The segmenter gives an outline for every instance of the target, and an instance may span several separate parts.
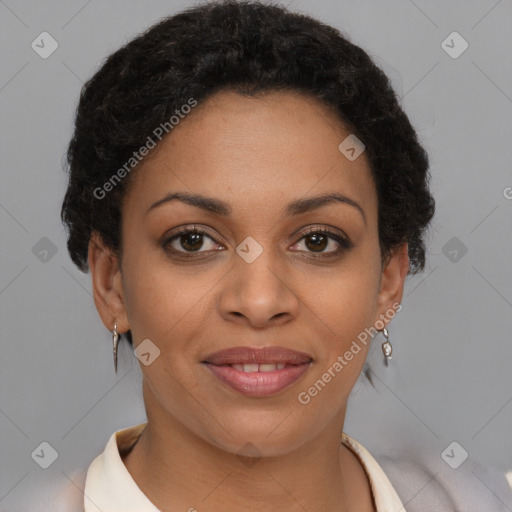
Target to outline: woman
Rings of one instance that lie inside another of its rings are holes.
[[[87,468],[83,502],[86,511],[318,510],[374,512],[406,510],[403,501],[380,466],[362,445],[342,432],[349,395],[364,366],[371,339],[378,336],[385,364],[393,355],[387,327],[401,306],[405,276],[423,270],[425,259],[424,233],[434,213],[434,201],[428,189],[428,158],[385,75],[364,52],[331,27],[277,6],[230,1],[198,6],[165,19],[111,55],[83,89],[68,154],[69,183],[62,209],[71,258],[82,271],[90,270],[96,307],[103,323],[112,333],[115,369],[119,336],[127,338],[141,364],[147,422],[113,433],[105,449]]]

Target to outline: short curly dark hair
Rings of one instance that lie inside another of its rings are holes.
[[[68,230],[68,250],[74,263],[85,273],[88,269],[88,244],[93,231],[98,232],[107,246],[121,255],[121,203],[133,173],[111,188],[105,201],[100,199],[97,192],[146,142],[157,126],[165,122],[193,97],[199,103],[220,90],[229,90],[249,95],[280,90],[299,92],[319,101],[337,114],[341,123],[362,141],[376,187],[378,202],[378,233],[383,259],[402,243],[407,242],[410,261],[409,274],[423,270],[425,262],[424,233],[434,213],[434,200],[429,191],[428,155],[418,141],[416,133],[399,104],[388,78],[364,50],[352,43],[336,29],[306,15],[291,12],[284,7],[256,2],[229,0],[199,5],[163,19],[108,57],[99,70],[82,88],[75,121],[75,130],[67,152],[69,182],[61,210],[61,217]]]

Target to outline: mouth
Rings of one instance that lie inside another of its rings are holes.
[[[272,346],[260,347],[262,348],[237,347],[220,351],[209,355],[202,362],[213,376],[229,387],[247,396],[256,397],[264,397],[273,395],[290,386],[302,376],[313,362],[313,358],[308,354],[281,347]]]

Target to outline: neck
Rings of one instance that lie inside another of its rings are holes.
[[[258,458],[242,457],[217,446],[195,434],[167,412],[159,409],[154,397],[144,384],[144,399],[148,416],[148,424],[132,450],[124,459],[125,465],[142,492],[162,511],[179,510],[193,511],[210,510],[260,512],[262,508],[269,512],[276,511],[318,510],[337,512],[374,512],[368,479],[356,456],[347,448],[341,444],[345,407],[334,417],[329,425],[316,437],[296,448],[279,456]]]

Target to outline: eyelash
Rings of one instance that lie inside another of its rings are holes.
[[[333,251],[316,253],[312,251],[305,251],[315,259],[333,257],[337,256],[352,248],[353,244],[349,239],[344,237],[325,228],[310,228],[307,232],[303,233],[300,239],[295,243],[298,243],[308,236],[315,235],[322,235],[327,237],[332,240],[336,241],[340,247]],[[199,228],[185,228],[175,233],[170,237],[163,239],[162,246],[165,251],[177,254],[184,258],[196,258],[198,254],[206,254],[216,252],[216,250],[204,251],[185,251],[177,250],[173,248],[169,248],[170,244],[175,240],[190,234],[196,234],[205,236],[213,241],[217,243],[207,232]]]

